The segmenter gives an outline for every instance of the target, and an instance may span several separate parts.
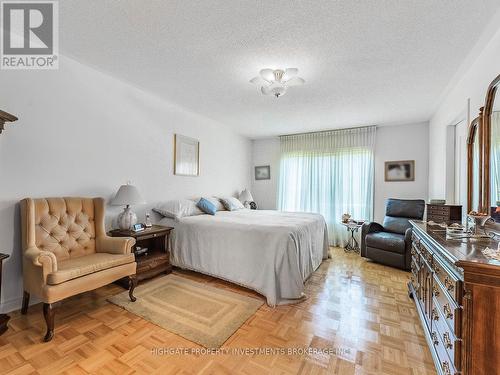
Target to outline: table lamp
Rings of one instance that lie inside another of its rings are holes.
[[[119,214],[117,218],[117,222],[120,229],[125,230],[131,229],[133,225],[137,223],[137,217],[135,213],[131,210],[130,206],[145,203],[137,188],[131,184],[121,185],[110,205],[119,206],[125,206],[124,211]]]
[[[240,194],[239,196],[239,200],[242,202],[245,207],[246,208],[250,208],[250,203],[254,201],[254,200],[251,194],[248,189],[244,189]]]

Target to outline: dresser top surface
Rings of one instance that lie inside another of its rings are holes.
[[[486,258],[481,251],[487,247],[497,250],[498,242],[487,238],[475,239],[471,238],[455,239],[446,240],[446,230],[438,226],[428,225],[425,221],[412,220],[411,223],[416,231],[417,232],[424,235],[427,239],[440,249],[447,258],[454,263],[461,262],[466,262],[478,264],[482,264],[488,266],[496,266],[500,267],[500,261]]]

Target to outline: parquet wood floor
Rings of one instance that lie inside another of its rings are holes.
[[[283,353],[210,354],[200,353],[158,355],[151,351],[155,348],[201,348],[196,344],[156,326],[106,301],[107,297],[123,290],[119,286],[111,285],[64,301],[58,307],[56,315],[56,335],[51,343],[41,343],[45,328],[40,305],[31,306],[28,315],[24,316],[13,312],[9,330],[0,339],[0,374],[9,374],[127,374],[137,373],[170,374],[360,374],[436,374],[413,303],[407,296],[406,285],[409,277],[408,273],[372,263],[354,254],[345,254],[342,249],[332,248],[332,259],[324,262],[307,283],[306,289],[309,299],[299,304],[270,308],[265,304],[223,345],[222,349],[247,348],[336,348],[336,353],[317,350],[290,355]],[[262,298],[255,293],[219,280],[190,272],[174,271],[179,275],[215,286]]]

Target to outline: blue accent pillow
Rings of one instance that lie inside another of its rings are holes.
[[[204,212],[211,215],[215,215],[217,211],[217,207],[211,202],[208,200],[204,198],[201,198],[198,202],[196,206]]]

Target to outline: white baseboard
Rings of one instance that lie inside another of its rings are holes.
[[[9,313],[15,311],[20,310],[22,306],[22,296],[17,298],[6,301],[5,300],[2,304],[2,313]],[[30,306],[38,303],[41,302],[38,298],[31,296],[30,301]]]

